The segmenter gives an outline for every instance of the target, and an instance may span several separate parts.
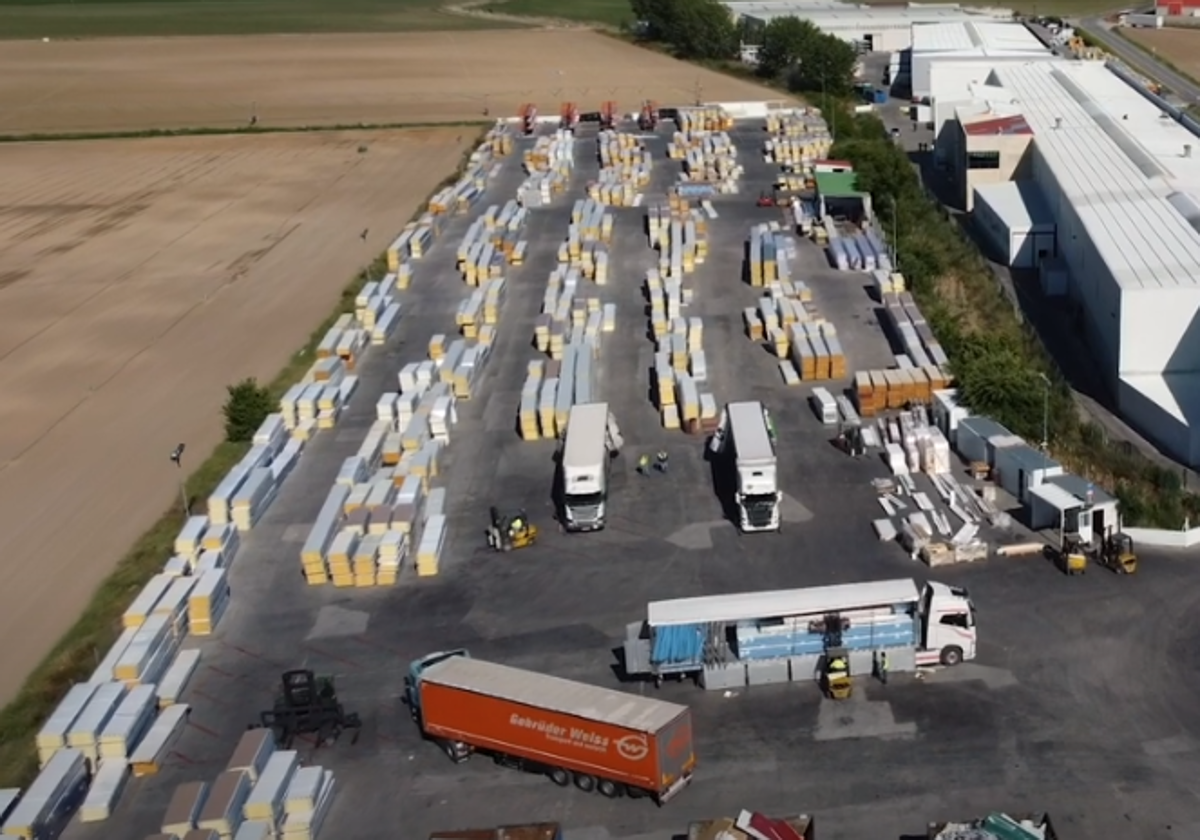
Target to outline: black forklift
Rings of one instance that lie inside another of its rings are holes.
[[[354,734],[351,743],[356,743],[363,724],[357,713],[347,713],[338,698],[332,677],[318,677],[312,670],[290,670],[282,674],[280,691],[276,696],[273,708],[261,713],[259,726],[273,730],[276,742],[284,749],[289,749],[296,736],[314,735],[317,746],[334,744],[344,731],[352,730]]]

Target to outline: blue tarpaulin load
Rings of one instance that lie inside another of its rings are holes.
[[[653,664],[670,664],[698,662],[702,660],[705,639],[704,628],[699,625],[679,625],[655,628],[651,658]]]

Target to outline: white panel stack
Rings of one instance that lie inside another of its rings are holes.
[[[154,685],[137,685],[130,690],[100,733],[98,740],[99,754],[101,758],[126,758],[153,723],[157,710],[157,699]]]
[[[174,554],[191,557],[195,557],[200,552],[200,543],[209,524],[208,516],[190,516],[174,541]]]
[[[284,819],[280,834],[280,840],[316,840],[321,827],[331,805],[335,787],[335,780],[331,771],[324,771],[320,789],[312,810],[294,812],[289,809]]]
[[[426,522],[417,548],[416,565],[418,576],[433,576],[438,574],[440,557],[445,541],[447,526],[445,516],[433,516]]]
[[[158,684],[156,690],[159,708],[165,708],[175,705],[179,699],[198,666],[201,654],[198,649],[181,651],[175,660],[165,672]]]
[[[191,708],[185,704],[176,704],[162,711],[142,739],[132,751],[129,760],[134,775],[140,777],[157,773],[169,753],[172,746],[182,732]]]
[[[71,688],[39,731],[35,739],[39,757],[39,766],[44,767],[55,752],[67,746],[67,738],[72,725],[83,712],[99,687],[94,684],[76,684]]]
[[[269,467],[260,467],[251,471],[244,484],[233,497],[231,512],[233,522],[239,531],[249,531],[274,499],[276,488],[273,475]]]
[[[291,750],[275,752],[268,761],[262,773],[249,795],[243,807],[243,814],[246,820],[264,820],[276,825],[284,813],[284,806],[289,785],[299,764],[298,752]]]
[[[92,780],[92,784],[80,809],[80,819],[83,823],[104,821],[108,819],[125,786],[130,774],[130,763],[123,757],[111,757],[102,759]]]
[[[138,630],[129,645],[117,661],[113,672],[114,678],[130,685],[141,683],[152,683],[158,679],[173,660],[179,641],[171,616],[156,613],[150,616]]]
[[[230,592],[224,569],[205,573],[199,577],[188,598],[188,611],[191,634],[199,636],[206,636],[212,633],[223,614],[229,602]]]
[[[89,778],[87,758],[79,750],[63,749],[56,753],[26,792],[4,823],[2,831],[4,837],[18,837],[33,840],[44,837],[47,824],[69,815],[82,792],[86,790]]]
[[[210,784],[204,781],[196,781],[182,784],[176,787],[163,818],[162,832],[168,836],[182,837],[195,828],[202,809],[207,800]]]
[[[89,684],[102,685],[114,680],[115,669],[118,661],[137,634],[140,628],[125,628],[116,640],[89,679]]]
[[[242,823],[233,839],[234,840],[275,840],[276,835],[274,823],[257,820],[253,820]]]
[[[252,784],[257,783],[267,764],[276,751],[276,744],[271,729],[253,729],[244,733],[235,748],[226,769],[243,771],[247,774]]]
[[[208,517],[212,524],[219,525],[228,524],[231,520],[231,509],[233,498],[247,478],[252,468],[244,459],[226,474],[224,478],[210,496],[207,502],[207,509]]]
[[[243,770],[227,770],[217,777],[210,789],[208,796],[197,821],[197,828],[213,830],[224,837],[231,837],[237,830],[243,820],[242,810],[251,786],[250,779]]]

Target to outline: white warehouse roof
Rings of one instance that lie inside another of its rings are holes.
[[[1162,117],[1158,108],[1097,62],[1038,62],[1000,65],[992,72],[996,83],[1011,94],[1011,105],[1025,116],[1034,132],[1036,145],[1079,216],[1097,250],[1123,290],[1182,288],[1200,288],[1200,235],[1177,207],[1186,203],[1200,214],[1200,204],[1190,197],[1200,192],[1200,158],[1183,158],[1185,145],[1200,145],[1196,137],[1174,121]]]
[[[975,186],[976,205],[985,204],[1005,226],[1012,233],[1054,230],[1055,219],[1037,184],[1026,180],[1020,180]]]
[[[1050,52],[1023,24],[988,20],[962,20],[953,22],[921,24],[914,26],[912,34],[912,50],[915,57],[923,53],[943,54],[948,56],[990,58],[1014,56],[1039,56]]]

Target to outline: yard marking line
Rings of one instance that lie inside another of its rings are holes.
[[[214,738],[220,738],[219,733],[211,729],[189,719],[186,725],[191,726],[204,733]]]
[[[360,668],[360,664],[341,656],[335,655],[311,645],[304,646],[310,651],[324,657],[344,664],[353,668]]]

